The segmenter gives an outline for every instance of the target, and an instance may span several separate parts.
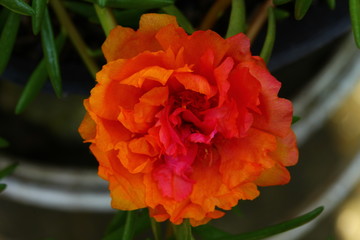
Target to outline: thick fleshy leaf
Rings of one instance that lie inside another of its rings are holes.
[[[9,142],[3,138],[0,138],[0,148],[4,148],[9,146]]]
[[[18,165],[18,163],[13,163],[2,169],[0,169],[0,179],[1,179],[11,174],[15,170]]]
[[[313,0],[296,0],[295,3],[295,19],[300,20],[305,16],[312,3]]]
[[[334,10],[336,6],[336,0],[327,0],[328,5],[331,10]]]
[[[305,214],[296,218],[271,226],[255,231],[236,235],[232,236],[217,238],[213,240],[258,240],[267,238],[280,233],[288,231],[303,225],[311,221],[321,214],[324,208],[322,207],[318,207],[312,211]]]
[[[360,47],[360,13],[359,15],[360,9],[360,0],[349,0],[350,19],[351,19],[352,28],[356,44],[359,49]]]
[[[88,19],[92,22],[94,22],[99,23],[99,21],[97,17],[96,18],[96,13],[93,5],[88,3],[82,2],[68,1],[64,1],[64,5],[66,8],[80,16],[84,17]]]
[[[24,15],[26,15],[30,16],[34,14],[33,8],[28,5],[24,0],[0,0],[0,5],[2,5],[14,12]]]
[[[33,0],[32,2],[32,6],[34,13],[34,14],[32,18],[32,24],[33,32],[36,36],[40,31],[43,20],[46,8],[47,2],[47,0]]]
[[[18,114],[22,113],[25,109],[38,94],[40,92],[44,85],[47,79],[48,75],[45,59],[42,59],[31,75],[26,85],[25,86],[16,106],[15,113]],[[57,52],[60,53],[61,50],[65,42],[66,37],[63,33],[59,33],[61,34],[56,38],[55,43]]]
[[[273,0],[274,5],[282,5],[292,1],[294,0]]]
[[[6,22],[2,30],[0,38],[0,53],[1,51],[0,58],[0,74],[1,76],[6,67],[10,58],[16,38],[17,33],[19,28],[21,16],[19,14],[12,12],[11,11],[8,15]]]
[[[47,70],[55,93],[57,97],[61,97],[62,93],[62,84],[61,75],[58,57],[51,23],[50,17],[47,9],[45,9],[44,19],[41,30],[41,34],[42,44],[46,65]]]
[[[268,62],[270,58],[273,48],[275,42],[276,28],[276,20],[274,10],[274,8],[270,7],[268,10],[268,23],[266,36],[264,44],[260,54],[260,56],[265,60],[263,61]]]
[[[146,9],[159,8],[170,5],[174,3],[174,0],[88,0],[94,3],[96,3],[103,7],[119,8],[140,9]]]
[[[193,228],[193,232],[197,235],[201,237],[202,239],[211,240],[222,238],[230,237],[231,235],[231,234],[217,228],[208,224],[209,225],[204,225]]]
[[[226,38],[233,36],[241,32],[245,32],[246,12],[244,0],[232,0],[232,5],[231,12],[228,29],[227,28]]]

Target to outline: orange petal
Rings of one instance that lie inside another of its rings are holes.
[[[98,147],[104,151],[109,151],[107,150],[113,149],[116,144],[121,141],[125,141],[129,140],[131,136],[131,132],[128,131],[120,122],[111,120],[104,119],[96,115],[92,110],[91,106],[89,105],[89,101],[84,101],[84,105],[88,112],[91,118],[96,124],[96,132],[95,137],[92,142],[96,143]]]
[[[171,24],[177,27],[178,25],[176,19],[177,18],[171,15],[163,14],[148,13],[150,14],[143,14],[140,19],[139,26],[139,31],[146,32],[156,32],[162,28],[170,24]]]
[[[225,55],[228,50],[229,46],[227,42],[221,36],[214,32],[209,30],[210,31],[197,31],[194,33],[183,43],[185,60],[188,64],[190,63],[197,64],[202,56],[210,49],[214,54],[214,65],[217,66],[221,61]]]
[[[116,120],[120,110],[119,106],[127,108],[132,108],[134,104],[138,102],[138,99],[141,95],[141,90],[131,86],[121,84],[117,81],[113,80],[110,75],[113,69],[120,69],[123,67],[124,61],[115,61],[117,62],[112,62],[104,66],[102,70],[97,74],[97,79],[99,83],[92,89],[91,94],[89,98],[89,104],[92,110],[99,116],[106,119],[112,120]]]
[[[139,99],[139,103],[135,104],[134,109],[128,110],[122,107],[119,115],[118,119],[126,128],[133,132],[142,133],[146,132],[154,123],[157,112],[161,109],[160,106],[165,104],[168,98],[168,87],[155,87],[146,93]]]
[[[224,182],[231,188],[245,183],[252,182],[259,176],[263,169],[271,167],[275,161],[270,157],[268,153],[274,151],[276,147],[276,140],[274,136],[255,129],[250,129],[248,134],[245,138],[225,140],[218,144],[216,144],[218,150],[221,157],[221,164],[219,169],[223,177]]]
[[[259,177],[256,181],[256,184],[260,186],[267,186],[280,185],[287,184],[290,180],[290,175],[287,169],[279,164],[277,164],[272,167],[263,171]]]
[[[119,150],[118,158],[119,158],[123,166],[131,173],[149,172],[150,171],[152,167],[152,163],[154,160],[150,157],[146,155],[136,153],[132,152],[129,148],[129,144],[126,142],[119,142],[116,146],[115,148]]]
[[[112,200],[111,204],[113,208],[125,210],[132,210],[140,208],[146,207],[145,200],[145,187],[143,183],[143,174],[133,174],[123,167],[118,158],[116,151],[112,151],[108,153],[109,160],[114,174],[109,176],[109,187]]]
[[[292,166],[296,164],[298,160],[298,150],[296,142],[296,137],[293,131],[290,129],[288,134],[283,138],[277,137],[277,147],[276,151],[270,154],[270,155],[280,163],[285,166]]]
[[[92,119],[88,113],[86,113],[78,129],[79,132],[82,138],[86,141],[90,141],[95,138],[96,132],[96,124],[93,119]],[[87,101],[86,99],[85,101]]]
[[[173,70],[164,69],[164,68],[157,66],[152,66],[143,69],[135,73],[129,77],[121,81],[122,84],[127,84],[125,85],[133,86],[139,88],[141,88],[145,80],[151,80],[156,81],[163,85],[165,85],[169,78],[173,72]]]
[[[293,111],[291,102],[287,99],[279,98],[277,95],[280,89],[281,83],[274,78],[269,72],[263,64],[261,60],[243,63],[242,65],[247,66],[251,75],[259,81],[261,85],[261,90],[259,98],[260,100],[260,105],[258,106],[262,114],[254,114],[255,117],[254,122],[254,127],[255,127],[274,134],[281,137],[285,137],[288,133],[292,120],[292,115]]]
[[[228,50],[227,54],[232,57],[238,62],[245,61],[249,60],[251,58],[250,45],[250,41],[246,35],[242,33],[241,33],[226,39],[226,41],[229,45],[230,46]]]
[[[174,75],[175,77],[185,88],[186,89],[190,90],[206,95],[210,98],[216,94],[216,89],[212,86],[209,83],[207,79],[200,75],[195,74],[191,73],[175,73]]]
[[[146,155],[152,157],[159,156],[160,152],[159,153],[160,150],[158,145],[156,139],[149,135],[146,135],[143,137],[133,139],[130,141],[128,146],[130,151],[134,153]]]
[[[113,61],[117,59],[124,58],[128,58],[134,56],[138,54],[140,49],[136,49],[126,48],[124,46],[133,39],[136,38],[136,34],[134,30],[130,28],[126,28],[119,26],[115,27],[117,28],[112,29],[107,38],[102,46],[102,50],[107,61],[108,62]]]
[[[102,47],[105,57],[108,62],[123,58],[124,59],[133,57],[147,50],[152,51],[157,51],[161,49],[161,47],[154,37],[157,31],[167,25],[172,24],[177,26],[176,17],[164,14],[143,14],[140,20],[140,24],[139,30],[135,32],[131,29],[118,26],[112,30],[107,38],[104,43]]]

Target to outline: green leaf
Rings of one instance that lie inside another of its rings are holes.
[[[2,30],[0,38],[0,74],[1,76],[6,67],[10,58],[11,54],[16,38],[20,23],[20,15],[13,12],[10,12],[8,16],[5,24]]]
[[[191,34],[195,31],[192,25],[189,21],[175,5],[168,5],[170,6],[163,7],[162,10],[166,13],[170,15],[172,15],[176,17],[177,21],[182,28],[188,33]]]
[[[0,193],[6,189],[7,185],[5,184],[0,184]]]
[[[275,8],[274,11],[275,16],[277,20],[282,20],[288,18],[290,15],[290,13],[286,10],[278,8]]]
[[[268,23],[267,32],[264,44],[262,49],[260,55],[265,61],[266,63],[269,61],[273,48],[275,40],[276,30],[276,20],[274,12],[274,8],[270,7],[269,6],[268,13]]]
[[[182,224],[177,225],[173,224],[174,231],[176,240],[191,240],[193,239],[192,234],[192,229],[188,219],[185,219]]]
[[[57,97],[61,97],[62,93],[61,75],[60,70],[59,62],[55,44],[54,37],[49,14],[47,9],[45,9],[44,21],[42,25],[41,32],[42,45],[47,69],[53,88]]]
[[[107,3],[107,0],[98,0],[98,5],[101,7],[105,7]]]
[[[267,227],[260,230],[255,231],[236,235],[228,237],[222,237],[215,240],[257,240],[266,238],[280,233],[285,232],[303,225],[309,222],[314,219],[319,215],[320,215],[324,208],[323,207],[319,207],[314,210],[306,214],[291,220],[286,221],[282,223]]]
[[[41,90],[46,82],[48,75],[45,58],[43,58],[31,75],[25,87],[24,88],[16,106],[15,113],[18,114],[22,113],[25,109],[38,94]],[[64,33],[60,33],[58,37],[55,39],[56,50],[59,54],[65,42],[66,38],[65,34]]]
[[[1,8],[0,11],[0,32],[1,30],[4,26],[6,22],[6,20],[8,17],[10,11],[6,8]]]
[[[4,148],[9,146],[9,142],[6,140],[2,138],[0,138],[0,148]]]
[[[295,5],[295,18],[296,20],[300,20],[304,17],[312,3],[312,0],[296,0]]]
[[[44,16],[46,7],[47,5],[47,0],[33,0],[32,3],[32,7],[34,11],[34,14],[32,18],[32,26],[33,32],[36,36],[40,31]]]
[[[292,120],[292,124],[294,124],[300,120],[301,118],[298,116],[293,116]]]
[[[142,9],[146,9],[159,8],[174,4],[174,0],[108,0],[104,3],[101,3],[102,4],[104,4],[103,7],[118,8]],[[89,1],[100,5],[101,1],[102,0],[87,0]]]
[[[91,4],[81,2],[65,1],[64,2],[64,6],[70,10],[74,13],[81,16],[86,18],[93,22],[98,23],[100,23],[97,17],[96,18],[96,13],[93,5]]]
[[[26,2],[22,0],[0,0],[0,5],[2,5],[14,12],[19,14],[31,16],[34,12],[32,8]]]
[[[292,1],[294,0],[273,0],[273,4],[277,6],[278,5],[282,5]]]
[[[352,28],[356,44],[359,49],[360,47],[360,7],[360,0],[349,0],[350,19],[351,19]]]
[[[126,27],[138,28],[139,21],[141,16],[146,10],[144,9],[124,9],[126,10],[113,9],[113,13],[116,20],[119,24],[120,25]]]
[[[246,11],[244,0],[232,0],[232,5],[230,17],[229,24],[226,35],[226,38],[233,36],[241,32],[245,31]]]
[[[203,225],[193,228],[193,232],[197,235],[206,240],[212,240],[216,239],[229,237],[232,236],[231,234],[217,228],[213,226],[206,224],[207,225]]]
[[[0,170],[0,179],[1,179],[9,175],[15,170],[18,165],[18,163],[13,163],[4,168]]]
[[[336,0],[327,0],[327,3],[330,9],[333,10],[335,9],[336,5]]]

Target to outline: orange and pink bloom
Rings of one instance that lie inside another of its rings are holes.
[[[80,135],[90,144],[90,149],[99,162],[99,176],[108,181],[113,207],[122,210],[149,208],[151,216],[160,221],[169,220],[177,225],[187,218],[194,227],[224,215],[222,210],[229,210],[241,200],[251,200],[259,196],[258,186],[282,185],[289,182],[290,175],[286,167],[296,164],[298,157],[295,135],[291,129],[292,105],[290,101],[277,97],[281,84],[271,75],[262,59],[251,55],[249,40],[243,33],[224,39],[213,31],[197,31],[189,36],[177,23],[175,17],[163,14],[144,14],[140,21],[140,26],[137,31],[119,26],[113,29],[103,45],[103,50],[107,63],[97,75],[97,83],[84,103],[87,113],[79,129]]]

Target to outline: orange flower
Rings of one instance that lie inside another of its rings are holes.
[[[213,31],[198,31],[191,35],[186,34],[172,15],[146,14],[141,17],[139,31],[119,26],[113,29],[103,45],[103,50],[107,63],[97,75],[97,83],[84,103],[87,113],[79,129],[84,140],[91,143],[90,149],[99,162],[99,175],[109,182],[113,208],[131,210],[148,207],[152,216],[159,221],[169,220],[177,225],[187,217],[194,227],[224,215],[219,209],[229,210],[241,200],[253,199],[260,195],[257,186],[287,184],[291,177],[286,167],[297,163],[298,153],[294,134],[290,127],[292,119],[292,103],[277,96],[280,84],[268,71],[262,59],[251,55],[249,48],[249,41],[245,35],[239,34],[225,40]]]

